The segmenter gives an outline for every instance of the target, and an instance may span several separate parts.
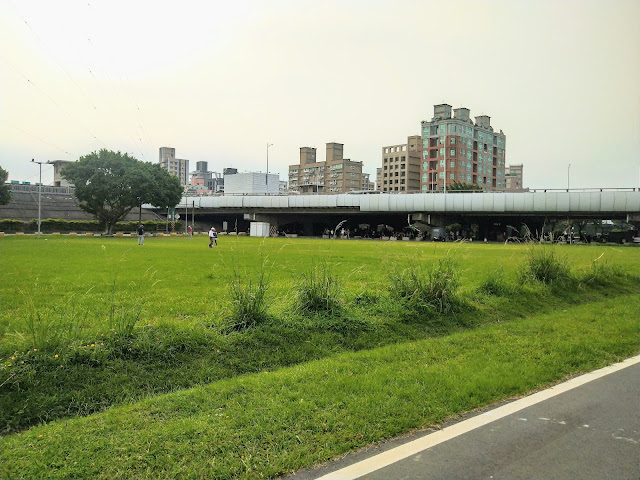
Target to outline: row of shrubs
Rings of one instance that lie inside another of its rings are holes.
[[[73,232],[100,232],[104,230],[104,225],[96,220],[87,220],[83,221],[77,220],[53,219],[42,219],[40,227],[41,232],[46,233],[51,233],[58,232],[62,233]],[[38,223],[37,219],[26,221],[10,219],[0,220],[0,231],[12,233],[17,232],[22,232],[26,233],[37,232],[38,228]],[[166,221],[142,221],[146,232],[156,232],[165,231],[166,227]],[[131,232],[135,232],[139,223],[137,222],[118,222],[113,231]],[[182,231],[183,226],[181,221],[175,223],[175,231]]]

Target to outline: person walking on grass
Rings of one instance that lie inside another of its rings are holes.
[[[144,229],[142,224],[140,224],[137,230],[138,238],[138,245],[144,245]]]
[[[213,244],[214,246],[214,243],[217,248],[217,233],[215,228],[214,227],[210,227],[212,228],[209,231],[209,240],[210,238],[209,248],[212,248]]]
[[[190,224],[188,227],[188,233],[189,239],[192,239],[193,231],[192,227]]]

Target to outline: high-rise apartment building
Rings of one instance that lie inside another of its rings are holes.
[[[289,165],[289,190],[304,193],[346,193],[350,191],[357,191],[362,189],[362,163],[343,158],[343,144],[333,143],[326,143],[326,157],[325,161],[318,162],[316,156],[316,149],[311,147],[300,147],[300,164]]]
[[[201,186],[210,191],[210,193],[220,193],[224,191],[224,179],[222,174],[208,170],[208,162],[204,161],[198,161],[196,164],[196,171],[191,172],[190,183],[191,186]]]
[[[422,140],[420,136],[409,136],[406,144],[387,146],[382,148],[382,165],[381,176],[378,180],[378,190],[385,192],[395,192],[400,193],[415,192],[419,192],[421,189],[420,183],[422,147]]]
[[[362,175],[362,181],[361,190],[366,191],[371,191],[375,189],[375,183],[370,181],[370,174],[368,173],[364,173],[364,172],[360,175]]]
[[[505,157],[506,137],[502,130],[497,134],[490,124],[490,117],[485,115],[475,117],[475,122],[470,119],[470,110],[466,108],[453,109],[454,114],[452,118],[452,107],[446,104],[434,105],[434,115],[431,121],[422,121],[422,145],[421,192],[443,191],[445,186],[457,182],[477,185],[487,192],[506,189],[505,170]]]
[[[525,190],[523,186],[523,165],[521,164],[519,165],[510,165],[505,169],[506,187],[506,191],[521,191]]]
[[[177,159],[175,156],[175,148],[165,147],[161,147],[159,150],[159,162],[161,167],[169,172],[170,174],[178,177],[182,186],[186,186],[189,182],[189,160],[181,159]]]

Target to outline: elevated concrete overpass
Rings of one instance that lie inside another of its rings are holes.
[[[455,222],[463,224],[489,224],[516,225],[527,223],[531,229],[541,229],[546,222],[556,219],[612,219],[622,220],[640,226],[640,189],[626,189],[558,190],[541,190],[513,193],[456,192],[452,193],[388,194],[288,195],[275,196],[261,195],[235,195],[184,197],[176,211],[194,216],[196,220],[218,224],[224,221],[232,225],[240,222],[243,226],[240,230],[246,230],[247,222],[266,222],[277,228],[295,224],[306,234],[318,234],[344,220],[353,224],[364,223],[371,225],[386,224],[400,229],[413,222],[431,226],[443,226]]]

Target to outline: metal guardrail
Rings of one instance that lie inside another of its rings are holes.
[[[513,194],[524,193],[559,193],[563,192],[578,193],[611,192],[633,192],[640,191],[640,188],[632,187],[590,187],[586,188],[529,188],[524,190],[500,191],[447,190],[446,194],[453,193],[482,194],[483,193],[509,193]],[[223,193],[201,194],[189,194],[188,198],[197,197],[215,197],[228,196],[232,197],[255,196],[273,197],[284,196],[311,196],[340,195],[335,193],[319,192],[298,193],[288,192],[286,193],[280,192],[276,194],[266,193]],[[378,190],[364,191],[361,190],[356,192],[346,192],[342,194],[353,195],[387,194],[392,195],[439,194],[444,194],[444,191],[431,191],[423,192],[419,191],[411,192],[382,192]],[[75,187],[71,186],[61,187],[43,185],[41,192],[49,194],[62,194],[73,195],[75,191]],[[37,193],[39,189],[39,185],[34,185],[14,184],[6,183],[12,191],[20,192],[32,192]]]
[[[266,193],[229,193],[197,194],[189,195],[189,197],[220,197],[224,196],[237,197],[249,196],[266,197],[291,196],[314,196],[337,195],[365,195],[378,194],[401,195],[432,194],[443,194],[446,192],[440,191],[428,191],[424,192],[420,191],[402,192],[383,192],[378,190],[364,191],[358,191],[341,193],[319,192],[292,192],[272,194]],[[488,193],[508,193],[512,194],[527,193],[584,193],[607,192],[633,192],[640,191],[640,188],[632,187],[588,187],[586,188],[531,188],[520,190],[483,191],[465,190],[447,190],[446,194],[453,193],[481,194]]]
[[[56,194],[73,195],[75,191],[75,187],[68,186],[64,187],[51,186],[41,185],[43,186],[33,185],[15,184],[5,183],[9,186],[11,191],[16,192],[26,192],[37,193],[41,189],[41,193],[48,194]]]

